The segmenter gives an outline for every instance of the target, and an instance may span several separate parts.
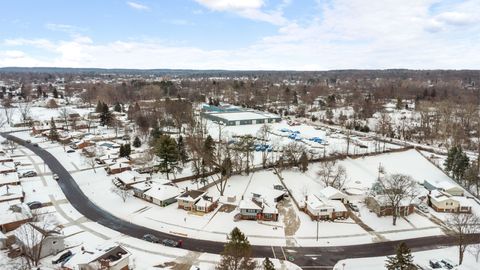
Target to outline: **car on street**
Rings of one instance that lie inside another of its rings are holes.
[[[33,177],[37,176],[37,173],[34,171],[29,171],[25,172],[20,176],[25,177]]]
[[[27,139],[29,140],[24,141],[27,143],[31,143],[31,140]]]
[[[52,176],[54,180],[58,180],[59,178],[60,177],[56,174],[52,174],[54,175]]]
[[[34,143],[33,146],[38,147],[39,146],[38,143]]]
[[[162,244],[166,246],[173,247],[181,247],[182,245],[182,241],[180,240],[181,241],[177,241],[170,239],[164,239],[163,241],[162,239]]]
[[[143,235],[142,239],[149,242],[155,243],[159,243],[160,241],[160,239],[154,235],[150,234],[147,234]]]
[[[418,205],[417,206],[417,210],[418,208],[421,212],[425,213],[429,213],[429,209],[427,205],[425,204],[420,204]]]
[[[44,205],[41,202],[37,201],[31,201],[33,202],[28,202],[27,205],[31,210],[40,208]]]
[[[73,153],[76,151],[73,149],[69,149],[65,152],[69,153]]]

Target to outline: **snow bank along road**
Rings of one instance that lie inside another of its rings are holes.
[[[1,136],[14,141],[30,150],[40,157],[49,167],[52,172],[58,174],[59,178],[58,183],[66,197],[75,209],[87,218],[109,228],[129,236],[141,239],[144,234],[153,234],[161,238],[167,238],[183,240],[183,248],[192,251],[218,254],[223,251],[224,243],[176,236],[134,224],[113,215],[93,203],[81,190],[70,174],[52,154],[44,150],[8,133],[0,133]],[[280,259],[293,259],[294,263],[305,269],[331,269],[339,259],[390,255],[394,253],[395,246],[401,241],[390,241],[376,243],[356,245],[329,247],[291,247],[269,246],[252,246],[253,257],[268,257]],[[404,240],[410,248],[416,251],[454,245],[456,240],[451,236],[431,236],[419,238]],[[480,242],[480,233],[469,237],[472,242]]]

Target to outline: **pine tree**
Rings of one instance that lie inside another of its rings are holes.
[[[267,256],[263,262],[263,269],[266,270],[275,270],[274,264],[272,263],[268,257]]]
[[[114,107],[114,111],[117,112],[121,112],[122,110],[120,103],[117,102]]]
[[[103,126],[107,125],[107,126],[111,123],[112,117],[111,111],[110,113],[107,103],[103,103],[102,106],[102,108],[100,116],[100,124]]]
[[[246,236],[236,227],[231,231],[228,237],[228,241],[225,245],[221,260],[219,264],[216,268],[218,270],[252,270],[256,268],[256,263],[250,258],[251,254],[251,247],[249,242]]]
[[[453,147],[449,149],[448,153],[447,158],[444,163],[445,169],[447,172],[451,173],[453,178],[457,180],[462,179],[465,174],[466,171],[469,166],[469,159],[468,157],[461,147],[462,146],[453,146]]]
[[[58,92],[57,88],[53,88],[53,96],[54,98],[58,98]]]
[[[302,152],[302,154],[299,160],[300,166],[302,168],[300,168],[302,172],[306,172],[308,168],[308,165],[309,161],[306,153],[304,152]]]
[[[182,163],[182,164],[186,162],[188,158],[186,151],[185,145],[184,142],[183,137],[180,135],[177,141],[177,145],[179,156],[179,158]]]
[[[417,269],[417,268],[413,262],[413,257],[410,250],[404,242],[401,242],[399,246],[397,247],[396,251],[396,255],[394,256],[387,257],[386,265],[385,265],[388,270],[412,270]]]
[[[50,123],[49,139],[53,141],[55,141],[59,139],[59,135],[53,118],[52,116]]]
[[[103,109],[103,103],[99,100],[97,103],[97,105],[95,111],[97,113],[101,113]]]
[[[141,147],[141,141],[137,135],[134,139],[133,144],[133,146],[137,148],[140,147]]]
[[[161,160],[159,166],[161,172],[166,173],[167,179],[169,179],[169,173],[171,173],[175,170],[178,160],[178,151],[176,141],[171,137],[166,135],[162,135],[155,141],[154,145],[155,153]]]
[[[125,144],[124,147],[124,155],[125,157],[129,157],[131,153],[131,145],[129,144]]]
[[[121,144],[119,150],[119,157],[124,157],[125,155],[125,148],[123,144]]]
[[[210,135],[208,135],[204,142],[203,149],[203,158],[207,166],[211,166],[214,159],[215,143]]]

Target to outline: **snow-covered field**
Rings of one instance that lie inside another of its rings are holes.
[[[414,259],[414,263],[421,266],[424,269],[429,269],[429,260],[437,260],[448,259],[454,263],[458,263],[458,249],[455,247],[447,247],[449,248],[444,248],[432,250],[416,252],[412,253]],[[381,270],[385,269],[385,264],[387,257],[383,256],[381,257],[360,258],[340,260],[335,266],[333,270]],[[480,261],[477,262],[472,254],[467,251],[465,254],[463,265],[454,268],[460,270],[477,270],[480,266]]]

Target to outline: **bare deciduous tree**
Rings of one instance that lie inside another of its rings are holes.
[[[67,107],[63,107],[59,109],[59,113],[60,117],[64,122],[66,130],[68,131],[68,123],[70,112],[68,108]]]
[[[18,109],[24,123],[28,121],[26,120],[29,120],[31,116],[30,117],[31,111],[31,104],[29,100],[27,99],[26,98],[25,102],[19,102],[18,105]]]
[[[320,162],[320,169],[317,173],[321,181],[325,186],[329,186],[333,187],[337,189],[341,189],[344,185],[346,181],[347,177],[347,173],[345,167],[341,165],[337,164],[337,160],[329,160],[331,161]]]
[[[399,209],[401,205],[404,201],[409,201],[409,203],[416,197],[417,191],[416,183],[410,176],[402,174],[392,174],[384,177],[379,177],[378,182],[380,188],[379,192],[385,197],[387,205],[392,208],[392,215],[393,225],[396,225],[397,218],[399,214]]]
[[[463,262],[464,254],[466,250],[470,243],[468,236],[471,234],[480,232],[480,219],[475,215],[471,213],[452,213],[448,218],[446,223],[454,230],[459,253],[458,262],[460,266]]]
[[[126,202],[127,199],[133,196],[133,191],[125,188],[123,187],[112,186],[111,188],[111,192],[118,195],[122,200],[124,202]]]

